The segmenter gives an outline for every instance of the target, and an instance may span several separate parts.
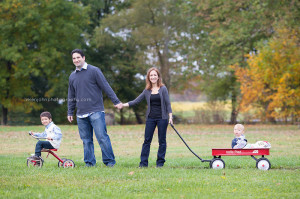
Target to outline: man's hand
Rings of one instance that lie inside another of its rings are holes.
[[[120,103],[114,106],[120,110],[123,108],[123,103]]]
[[[67,117],[69,122],[72,123],[73,119],[73,116],[69,116]]]

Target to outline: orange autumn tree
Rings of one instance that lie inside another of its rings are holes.
[[[300,115],[300,53],[299,30],[292,30],[285,28],[281,29],[278,29],[274,37],[261,49],[255,54],[248,54],[248,67],[244,68],[239,67],[235,67],[235,74],[241,84],[241,89],[242,97],[240,105],[240,111],[248,111],[253,108],[256,110],[256,118],[258,115],[261,119],[271,121],[292,119],[292,122],[297,121]]]

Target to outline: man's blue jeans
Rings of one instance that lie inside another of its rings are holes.
[[[100,146],[102,153],[102,159],[104,164],[108,166],[112,166],[116,163],[110,139],[107,133],[107,130],[105,120],[105,113],[103,112],[96,112],[91,115],[85,118],[77,118],[78,127],[81,140],[83,141],[84,153],[84,161],[86,165],[91,166],[96,164],[96,159],[94,154],[93,131],[94,130],[96,138]]]
[[[156,126],[158,127],[158,131],[159,149],[158,149],[156,165],[159,166],[163,166],[165,161],[166,147],[167,149],[166,138],[166,133],[168,124],[168,120],[166,119],[154,119],[148,118],[146,122],[145,133],[145,137],[144,142],[142,147],[141,158],[140,166],[143,167],[147,167],[148,165],[148,160],[150,151],[150,147]]]

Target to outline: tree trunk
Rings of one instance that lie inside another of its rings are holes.
[[[120,123],[121,125],[125,123],[123,111],[123,109],[121,109],[120,112]]]
[[[8,117],[7,118],[8,113],[8,109],[2,104],[2,119],[1,124],[3,125],[7,125]],[[8,61],[6,67],[7,65],[7,70],[9,74],[13,73],[11,72],[12,70],[12,62]],[[6,88],[4,91],[5,95],[5,99],[9,99],[9,88]],[[6,83],[9,84],[10,80],[10,75],[6,78]]]
[[[2,123],[1,121],[2,125],[7,125],[7,121],[8,109],[3,106],[2,107]]]
[[[232,110],[231,115],[230,124],[236,124],[237,122],[238,111],[237,110],[237,100],[236,91],[234,90],[232,90],[232,95],[231,99],[232,103]]]
[[[167,88],[170,93],[170,87],[171,81],[170,72],[169,53],[169,44],[170,40],[168,27],[166,24],[165,33],[165,38],[163,48],[163,52],[160,51],[161,48],[162,47],[157,44],[159,42],[156,42],[156,49],[157,55],[159,59],[161,76],[162,76],[163,82]]]
[[[269,106],[271,101],[269,101],[265,103],[264,107],[265,111],[265,114],[264,118],[265,118],[267,122],[271,122],[272,124],[276,124],[276,119],[272,116],[271,115],[268,109]]]
[[[235,109],[233,107],[231,114],[230,124],[236,124],[237,122],[237,113]]]
[[[138,111],[134,110],[134,112],[136,119],[138,123],[138,124],[142,124],[143,122],[143,121],[141,117],[138,113]]]
[[[271,116],[269,116],[268,115],[267,120],[273,124],[276,124],[277,123],[275,118]]]
[[[170,86],[171,82],[170,81],[169,66],[169,62],[166,60],[165,65],[161,67],[161,72],[163,80],[163,82],[169,91],[170,91]],[[166,59],[168,58],[164,58]]]
[[[170,75],[170,71],[169,54],[169,37],[167,36],[165,40],[163,52],[163,66],[161,70],[163,78],[163,80],[168,90],[170,91],[170,86],[171,82]]]
[[[170,81],[169,67],[168,54],[168,48],[165,48],[163,54],[160,51],[160,50],[159,46],[156,46],[156,49],[159,60],[161,76],[162,76],[163,82],[169,91]]]

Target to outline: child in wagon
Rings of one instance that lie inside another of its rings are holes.
[[[244,126],[241,124],[236,124],[234,127],[234,131],[235,137],[232,141],[232,148],[235,149],[239,149],[244,148],[247,144],[247,139],[245,139],[245,137],[243,133],[244,133]]]
[[[245,148],[243,149],[252,148],[271,148],[271,144],[269,142],[265,141],[257,141],[256,143],[252,144],[248,143],[247,145],[247,139],[245,139],[244,130],[244,126],[241,124],[236,124],[234,127],[234,131],[235,137],[232,141],[232,148],[235,149],[240,149]]]

